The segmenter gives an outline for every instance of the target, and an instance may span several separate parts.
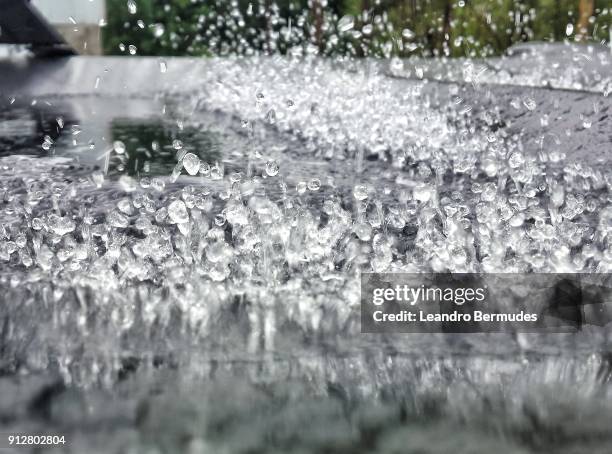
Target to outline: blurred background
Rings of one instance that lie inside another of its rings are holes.
[[[612,4],[607,0],[303,0],[32,0],[48,19],[80,53],[94,55],[162,55],[185,56],[315,53],[327,56],[377,57],[414,56],[482,57],[500,55],[513,44],[529,41],[595,42],[609,46],[611,35]]]

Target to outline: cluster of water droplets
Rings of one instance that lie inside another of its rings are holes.
[[[177,157],[172,174],[108,177],[102,171],[74,170],[66,160],[7,157],[0,164],[0,192],[3,202],[0,221],[0,282],[15,303],[2,308],[14,335],[4,361],[16,368],[42,369],[53,361],[68,380],[97,380],[100,374],[76,370],[84,345],[96,341],[86,354],[111,377],[122,367],[115,357],[132,348],[162,350],[172,345],[245,344],[250,352],[286,348],[287,330],[304,336],[336,336],[359,332],[359,277],[361,272],[609,272],[612,264],[610,170],[564,160],[555,144],[536,153],[527,150],[522,137],[499,128],[501,113],[490,110],[474,116],[455,85],[444,95],[431,93],[426,82],[388,78],[376,65],[343,69],[324,61],[278,61],[272,66],[229,60],[211,60],[209,70],[202,75],[203,93],[192,102],[184,99],[185,121],[196,121],[200,112],[214,112],[235,120],[248,145],[221,161],[208,162],[181,139],[169,144]],[[12,321],[22,317],[48,315],[49,325],[44,331]],[[538,107],[531,97],[512,99],[513,108],[532,112]],[[109,153],[121,160],[128,153],[124,142],[115,141]],[[225,332],[219,320],[233,315],[241,320]]]
[[[587,91],[601,93],[607,98],[612,91],[612,79],[610,72],[612,57],[609,47],[595,43],[583,44],[569,43],[536,43],[520,44],[508,50],[508,54],[500,57],[480,59],[476,58],[424,58],[412,57],[408,59],[393,58],[389,62],[389,72],[397,76],[433,80],[452,81],[475,85],[483,84],[527,86]]]

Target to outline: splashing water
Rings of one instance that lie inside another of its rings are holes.
[[[151,442],[169,452],[225,449],[229,452],[265,452],[271,445],[282,452],[302,447],[304,452],[363,451],[368,442],[380,452],[399,452],[407,444],[425,452],[448,452],[449,446],[433,435],[442,431],[461,431],[475,451],[535,452],[542,446],[569,453],[585,438],[610,442],[608,431],[597,422],[612,418],[606,355],[610,339],[605,330],[583,335],[372,336],[359,334],[359,277],[361,272],[610,272],[612,261],[610,168],[595,161],[562,156],[564,149],[538,129],[532,136],[509,124],[513,112],[538,120],[547,112],[554,126],[553,109],[534,92],[525,97],[505,92],[496,99],[506,110],[479,103],[458,85],[391,77],[376,61],[344,68],[331,61],[255,58],[251,60],[211,59],[198,79],[201,88],[196,97],[169,89],[165,101],[176,135],[134,144],[131,137],[113,141],[107,157],[112,170],[134,165],[138,173],[108,172],[76,165],[68,146],[88,134],[72,135],[71,119],[65,119],[64,135],[19,146],[56,153],[41,157],[3,155],[0,159],[0,282],[5,300],[0,315],[7,337],[0,357],[3,372],[31,376],[53,370],[65,384],[91,390],[88,398],[62,395],[48,403],[51,423],[61,426],[70,418],[99,424],[105,412],[86,411],[91,401],[117,419],[138,407],[139,440],[116,438],[114,451]],[[223,123],[220,155],[204,155],[185,131]],[[567,400],[593,417],[594,424],[571,426],[554,390],[567,390]],[[173,171],[152,173],[156,153],[172,162]],[[592,134],[599,122],[587,129],[577,114],[572,134]],[[195,387],[202,397],[196,403],[186,390]],[[128,390],[131,397],[122,407],[117,396]],[[164,392],[153,398],[158,382],[164,382]],[[150,165],[130,164],[137,155]]]

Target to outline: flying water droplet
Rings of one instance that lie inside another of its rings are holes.
[[[215,164],[215,165],[210,168],[210,176],[212,180],[220,180],[222,179],[224,174],[224,170],[223,166],[218,163]]]
[[[50,136],[46,135],[45,134],[44,139],[42,144],[42,148],[46,151],[48,151],[51,147],[53,145],[53,141]]]
[[[372,232],[372,228],[369,223],[364,222],[363,223],[359,223],[354,226],[353,230],[360,240],[365,241],[369,241],[371,238]]]
[[[160,38],[164,33],[165,32],[165,28],[163,24],[161,23],[156,23],[152,25],[153,33],[153,34],[156,38]]]
[[[189,215],[185,203],[181,200],[175,200],[169,205],[168,210],[168,214],[173,223],[180,224],[185,223],[189,221]]]
[[[51,214],[48,219],[47,224],[50,230],[56,234],[61,236],[71,232],[75,230],[76,226],[74,222],[67,217],[61,217],[55,214]]]
[[[108,215],[107,220],[108,224],[113,227],[120,228],[127,228],[129,225],[129,221],[127,217],[117,211],[113,211]]]
[[[122,155],[120,154],[124,154],[126,150],[125,144],[121,141],[115,141],[113,144],[113,148],[116,153]]]
[[[171,174],[170,179],[172,182],[176,182],[178,179],[181,173],[183,167],[182,162],[183,161],[179,161],[175,166]]]
[[[274,109],[270,109],[267,113],[265,118],[268,123],[271,124],[275,124],[276,122],[276,113]]]
[[[271,177],[276,176],[279,172],[279,166],[278,162],[274,160],[271,160],[266,163],[266,174]]]
[[[523,100],[523,104],[528,110],[532,111],[536,109],[537,105],[535,100],[534,99],[529,97],[525,97]]]
[[[345,33],[353,29],[354,27],[354,20],[353,16],[347,15],[341,18],[338,22],[338,30],[341,32]]]
[[[513,168],[517,168],[523,165],[525,161],[525,159],[522,153],[518,152],[513,152],[510,156],[508,160],[509,165]]]
[[[195,154],[191,153],[187,153],[183,159],[183,165],[186,171],[191,175],[195,175],[199,172],[200,166],[200,160]]]
[[[497,186],[493,183],[490,182],[485,184],[482,188],[481,195],[481,200],[488,202],[492,202],[496,198],[497,194]]]
[[[412,39],[416,36],[414,32],[412,30],[408,29],[404,29],[402,32],[402,37],[405,39]]]
[[[308,189],[311,191],[318,191],[321,187],[321,181],[317,178],[312,178],[308,183]]]
[[[154,190],[159,192],[163,192],[165,188],[165,183],[162,178],[156,177],[158,178],[153,178],[151,181],[151,186]]]
[[[413,193],[414,199],[420,202],[426,202],[430,200],[432,196],[432,189],[429,185],[425,184],[419,184],[414,188]]]
[[[222,226],[225,224],[226,220],[226,216],[222,213],[216,215],[214,221],[217,226]]]
[[[127,215],[131,215],[133,212],[132,203],[131,205],[130,199],[125,198],[125,199],[120,200],[117,205],[118,209],[123,213]]]
[[[136,14],[137,10],[137,5],[135,0],[128,0],[127,4],[128,10],[130,14]]]
[[[33,230],[38,231],[42,230],[44,228],[44,224],[43,221],[39,218],[33,218],[31,222],[32,228]]]
[[[368,198],[368,190],[366,185],[357,185],[354,187],[353,194],[354,198],[361,201],[364,200]]]
[[[98,188],[102,187],[105,177],[103,172],[98,170],[99,171],[94,171],[92,174],[92,179],[94,183]]]
[[[592,125],[592,120],[589,118],[585,116],[583,116],[582,121],[583,119],[582,124],[585,129],[590,129]]]

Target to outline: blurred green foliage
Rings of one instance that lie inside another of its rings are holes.
[[[210,11],[205,2],[193,2],[189,0],[174,0],[170,1],[148,0],[133,0],[136,7],[136,14],[130,14],[126,0],[107,0],[107,24],[103,32],[103,43],[106,54],[120,54],[128,51],[122,50],[130,45],[136,46],[138,55],[205,55],[209,52],[208,47],[199,38],[202,29],[197,19]]]
[[[302,0],[132,0],[137,8],[134,14],[130,13],[127,0],[107,0],[108,22],[103,34],[106,54],[124,54],[129,52],[129,45],[135,46],[137,55],[218,55],[286,52],[297,49],[329,55],[372,56],[484,56],[497,55],[516,42],[536,40],[587,40],[600,42],[609,41],[612,7],[609,0]],[[588,15],[588,28],[584,37],[580,35],[578,26],[581,7],[586,5],[593,10]]]

